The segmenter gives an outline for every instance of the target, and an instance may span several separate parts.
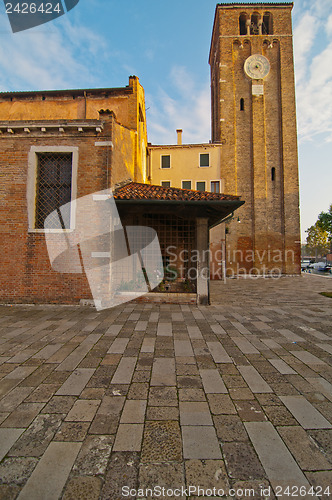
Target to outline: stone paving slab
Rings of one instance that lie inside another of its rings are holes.
[[[302,498],[315,498],[316,490],[308,494],[310,487],[325,489],[320,498],[329,499],[326,488],[332,484],[332,300],[319,295],[319,291],[331,291],[330,279],[306,276],[276,280],[230,280],[225,283],[211,282],[212,306],[130,303],[100,312],[85,307],[27,306],[0,307],[0,499],[122,500],[128,498],[138,500],[138,495],[122,496],[122,488],[154,487],[158,484],[167,488],[202,486],[207,491],[174,497],[189,500],[211,498],[208,488],[219,487],[224,493],[213,497],[247,499],[246,488],[255,489],[254,499],[274,500],[279,488],[302,486],[305,490]],[[288,498],[287,491],[277,498]]]

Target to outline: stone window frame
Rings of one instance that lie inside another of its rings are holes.
[[[217,179],[218,180],[211,180],[210,183],[210,192],[215,193],[219,193],[219,194],[221,193],[221,189],[222,185],[221,180]],[[212,184],[215,184],[213,183],[218,183],[219,185],[219,191],[213,191],[212,188]]]
[[[37,190],[38,158],[38,154],[43,153],[72,153],[72,167],[71,190],[71,201],[76,200],[77,196],[78,155],[80,149],[76,146],[31,146],[28,156],[27,194],[28,220],[28,233],[60,233],[64,231],[69,232],[73,231],[75,228],[76,212],[76,203],[71,203],[70,228],[65,230],[61,229],[44,229],[36,228],[36,202]]]
[[[191,191],[192,187],[192,180],[186,179],[182,180],[181,181],[181,188],[184,189],[190,189]],[[183,187],[183,183],[185,182],[190,182],[190,187],[188,188]]]
[[[210,153],[208,152],[201,153],[200,151],[199,156],[199,168],[209,168],[211,167],[210,160],[211,160]],[[201,156],[203,155],[208,155],[209,159],[209,165],[201,165]]]
[[[200,180],[196,181],[196,190],[199,191],[206,191],[206,180]],[[204,189],[202,190],[203,189],[198,189],[198,183],[204,183]]]

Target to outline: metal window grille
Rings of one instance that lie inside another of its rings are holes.
[[[36,216],[35,227],[38,229],[44,229],[44,224],[46,217],[50,215],[53,211],[58,209],[63,205],[71,201],[72,169],[72,153],[38,153],[37,187],[36,200]],[[70,228],[70,209],[68,213],[62,214],[61,221],[64,228]],[[52,229],[58,227],[57,222],[57,218],[49,222],[47,229]]]
[[[190,291],[196,291],[196,271],[197,265],[195,252],[196,244],[196,225],[194,220],[186,219],[170,214],[142,214],[134,217],[132,220],[130,216],[124,218],[122,221],[124,225],[134,225],[151,227],[156,230],[160,245],[164,266],[165,279],[174,282],[185,282],[190,283]],[[154,256],[151,254],[151,262]],[[140,236],[138,232],[137,238]]]

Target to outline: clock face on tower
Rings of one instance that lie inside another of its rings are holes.
[[[257,80],[265,78],[268,74],[270,70],[270,64],[268,60],[265,56],[259,54],[255,54],[247,58],[244,65],[244,70],[246,74],[249,78]]]

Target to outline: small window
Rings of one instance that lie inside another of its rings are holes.
[[[170,168],[170,155],[162,155],[161,158],[161,168]]]
[[[46,218],[54,211],[71,201],[72,183],[72,153],[39,153],[37,156],[37,179],[35,225],[35,229],[44,229],[44,223]],[[70,210],[65,214],[62,213],[63,218],[62,223],[65,229],[70,228]],[[57,216],[53,223],[49,220],[49,226],[45,229],[52,229],[57,228]]]
[[[220,181],[211,181],[211,192],[214,193],[220,193]]]
[[[209,167],[209,153],[202,153],[204,154],[200,154],[200,167]]]
[[[161,181],[161,186],[165,188],[170,188],[171,186],[171,182],[169,181]]]
[[[196,190],[201,191],[205,191],[206,187],[206,185],[205,181],[200,181],[196,182]]]
[[[245,107],[244,100],[242,97],[240,100],[240,111],[244,111]]]
[[[275,167],[272,167],[271,172],[271,180],[274,181],[275,181],[276,174],[276,170]]]
[[[191,189],[191,182],[190,180],[188,181],[182,181],[182,188],[185,189]]]

